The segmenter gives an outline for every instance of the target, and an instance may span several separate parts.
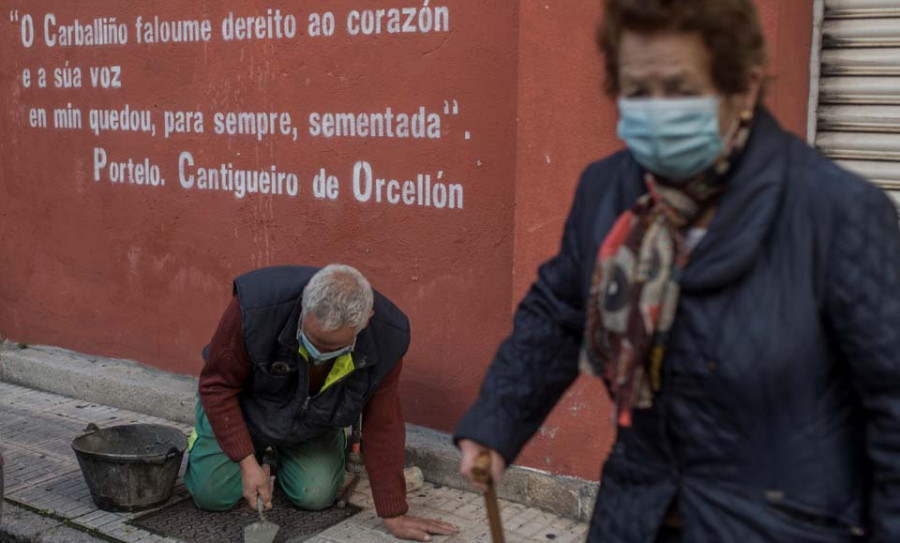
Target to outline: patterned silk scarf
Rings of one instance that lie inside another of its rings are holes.
[[[623,427],[631,427],[633,410],[650,408],[655,394],[662,388],[662,368],[668,334],[672,327],[679,299],[681,274],[688,264],[689,252],[685,244],[684,231],[709,211],[725,188],[725,178],[732,165],[742,152],[750,133],[752,116],[744,115],[736,133],[732,151],[705,173],[687,182],[672,185],[647,173],[645,179],[648,192],[619,217],[600,247],[594,270],[587,311],[584,371],[603,377],[618,411],[618,424]]]

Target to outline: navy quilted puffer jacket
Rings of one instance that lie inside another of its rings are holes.
[[[608,543],[652,543],[669,506],[677,503],[685,543],[851,542],[900,543],[900,235],[895,207],[877,187],[842,169],[785,131],[763,110],[742,160],[737,164],[707,236],[693,252],[682,282],[683,292],[664,364],[663,389],[651,409],[635,412],[632,428],[621,430],[604,470],[588,541]],[[639,167],[627,150],[590,166],[581,179],[558,255],[540,268],[538,279],[516,312],[514,333],[502,344],[487,374],[478,399],[461,422],[455,437],[482,442],[512,462],[578,373],[588,291],[597,249],[618,216],[645,191]]]

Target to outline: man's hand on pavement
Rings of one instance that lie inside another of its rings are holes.
[[[461,439],[458,444],[462,454],[460,468],[460,472],[470,483],[475,488],[483,492],[487,492],[487,487],[485,484],[475,480],[472,473],[477,458],[484,452],[489,452],[491,459],[490,470],[491,474],[491,478],[495,485],[498,485],[501,481],[506,468],[506,463],[503,457],[499,453],[471,440]]]
[[[431,535],[452,535],[459,532],[459,528],[451,524],[435,520],[406,515],[402,515],[397,517],[383,519],[386,526],[393,536],[400,539],[419,541],[431,541]]]
[[[243,496],[252,510],[257,511],[257,496],[262,499],[263,503],[264,509],[268,510],[272,508],[272,499],[274,487],[274,477],[270,477],[270,469],[268,465],[260,466],[254,455],[249,455],[240,462],[240,467],[243,491]]]

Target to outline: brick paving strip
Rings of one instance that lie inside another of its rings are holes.
[[[102,427],[133,423],[167,424],[189,434],[190,426],[145,415],[0,382],[0,448],[5,459],[6,495],[7,501],[0,524],[0,543],[27,541],[42,543],[117,541],[129,543],[173,543],[178,540],[162,537],[132,526],[128,522],[140,513],[113,513],[100,510],[93,503],[71,447],[72,440],[83,432],[89,422]],[[437,543],[491,542],[482,497],[477,494],[426,483],[422,489],[409,495],[410,514],[439,519],[458,525],[462,531],[457,536],[432,538]],[[535,543],[539,542],[572,543],[585,540],[587,524],[501,499],[501,510],[508,543]],[[322,532],[308,543],[366,542],[376,543],[395,541],[375,514],[368,481],[364,479],[356,489],[350,502],[364,509],[361,513]],[[188,498],[180,476],[172,502]]]

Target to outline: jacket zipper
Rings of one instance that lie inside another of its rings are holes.
[[[352,370],[328,386],[329,389],[339,384],[347,379],[357,371],[366,367],[364,357],[359,366],[355,366]],[[321,390],[314,395],[307,395],[306,399],[302,407],[302,411],[305,412],[311,400],[316,398],[325,392],[325,390]],[[309,384],[307,379],[306,387],[308,388]]]
[[[793,506],[785,502],[781,491],[768,491],[766,497],[770,507],[790,517],[795,521],[821,529],[838,532],[845,532],[854,537],[862,537],[866,535],[866,530],[859,526],[848,524],[830,516],[808,512]]]

